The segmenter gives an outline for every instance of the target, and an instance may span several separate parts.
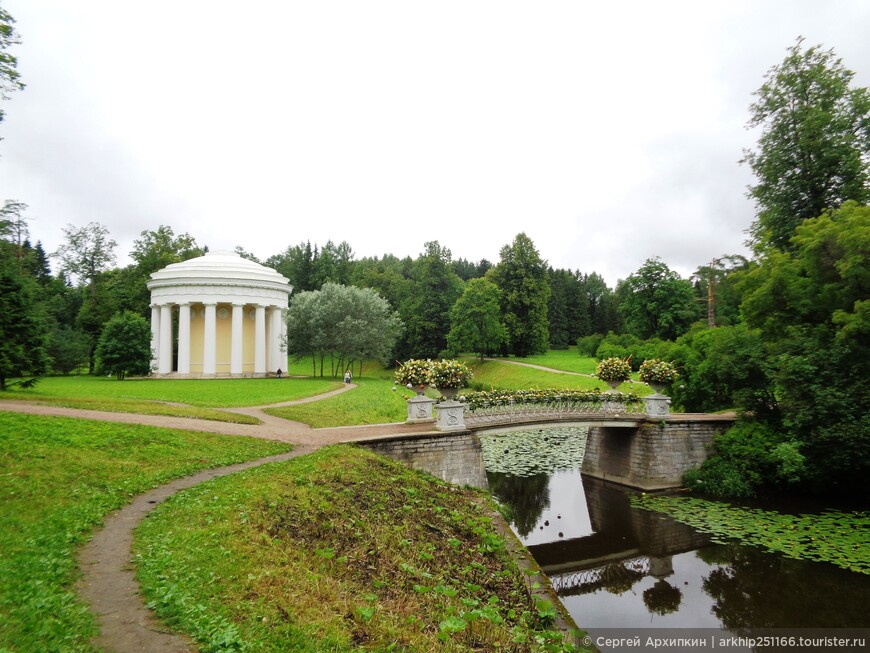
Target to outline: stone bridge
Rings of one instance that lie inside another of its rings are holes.
[[[582,470],[585,475],[643,490],[657,490],[680,487],[684,472],[700,465],[709,456],[709,446],[714,436],[730,427],[736,418],[731,414],[669,413],[669,399],[661,394],[622,402],[617,394],[613,400],[584,402],[570,401],[545,404],[513,402],[468,410],[458,401],[447,401],[434,406],[437,413],[436,429],[449,433],[494,433],[525,429],[547,423],[589,427]],[[433,402],[429,399],[414,398],[409,401],[409,421],[426,421],[426,414],[419,410],[421,403],[411,406],[413,402]],[[421,419],[412,420],[412,415],[424,415]],[[428,421],[434,421],[430,406]]]

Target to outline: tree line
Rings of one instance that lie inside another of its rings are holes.
[[[749,126],[761,130],[757,148],[745,150],[742,162],[750,167],[756,180],[747,190],[757,209],[749,234],[754,254],[750,258],[722,255],[684,280],[656,257],[610,289],[597,273],[551,268],[525,233],[501,247],[499,262],[454,260],[449,249],[437,241],[426,243],[417,258],[391,256],[355,258],[349,243],[300,243],[262,261],[289,278],[295,289],[290,308],[291,355],[332,357],[341,338],[362,326],[353,313],[366,314],[356,294],[340,289],[361,288],[386,322],[380,331],[393,339],[345,339],[340,345],[342,364],[372,352],[388,360],[448,356],[464,350],[479,354],[527,356],[576,343],[585,354],[630,356],[633,366],[652,356],[676,361],[681,377],[671,390],[675,406],[687,410],[739,409],[742,421],[715,442],[714,455],[686,482],[716,496],[747,496],[771,488],[870,496],[870,312],[870,91],[852,84],[854,75],[832,51],[797,40],[783,61],[768,70],[750,108]],[[140,234],[127,267],[115,267],[115,243],[103,225],[67,226],[63,245],[50,255],[30,239],[25,203],[7,200],[0,211],[0,390],[21,374],[98,369],[101,334],[114,315],[130,315],[144,321],[150,302],[145,284],[152,271],[207,251],[188,234],[175,235],[169,225]],[[17,41],[11,17],[0,9],[0,79],[3,95],[24,88],[7,48]],[[293,310],[304,302],[316,314],[334,301],[342,310],[331,314],[331,336],[294,330]]]

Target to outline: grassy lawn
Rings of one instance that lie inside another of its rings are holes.
[[[0,413],[0,608],[0,651],[92,651],[88,642],[96,627],[86,607],[78,601],[72,586],[78,574],[74,557],[76,549],[106,514],[123,505],[132,497],[165,482],[203,468],[232,464],[289,450],[285,444],[259,440],[81,420]]]
[[[529,651],[535,638],[553,641],[553,651],[561,650],[558,633],[550,630],[555,608],[536,600],[480,504],[484,499],[474,491],[452,486],[360,449],[345,446],[325,448],[311,455],[209,482],[179,494],[157,508],[136,532],[135,552],[144,594],[165,621],[193,635],[203,650],[300,651]]]
[[[107,411],[192,417],[241,423],[258,423],[257,419],[216,410],[220,408],[260,405],[309,397],[340,387],[340,383],[330,379],[227,379],[211,380],[167,379],[129,379],[119,382],[113,378],[89,376],[43,377],[34,389],[24,390],[15,388],[0,394],[0,398],[28,400],[54,405]]]
[[[576,346],[572,346],[564,350],[550,350],[544,355],[529,356],[524,358],[512,357],[508,359],[523,363],[538,365],[554,369],[590,375],[595,373],[597,363],[596,359],[589,357],[581,357],[578,352]]]
[[[400,387],[393,391],[394,383],[390,380],[376,378],[372,377],[354,378],[358,387],[348,392],[320,401],[288,407],[266,409],[267,413],[286,419],[305,423],[317,428],[356,425],[402,422],[407,419],[407,404],[403,396],[410,396],[410,391]]]
[[[478,359],[466,358],[465,362],[471,367],[474,373],[473,386],[484,390],[495,389],[581,389],[585,390],[598,389],[604,392],[610,388],[606,383],[594,378],[554,373],[513,364],[499,360],[488,360],[481,364]],[[617,389],[623,392],[633,392],[639,395],[649,394],[651,391],[647,385],[639,382],[626,382]],[[536,357],[540,362],[534,363],[552,367],[546,364],[547,357]],[[528,363],[530,359],[516,359]]]

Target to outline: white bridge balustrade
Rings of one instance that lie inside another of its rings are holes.
[[[646,415],[644,402],[633,395],[603,394],[595,397],[593,392],[572,398],[568,397],[546,401],[526,401],[513,398],[477,401],[473,399],[466,405],[465,422],[469,428],[541,421],[552,421],[575,420],[581,421],[605,418],[617,419],[628,417],[644,418]]]

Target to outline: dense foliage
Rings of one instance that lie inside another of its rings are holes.
[[[447,340],[450,349],[455,352],[473,351],[478,353],[482,362],[485,355],[494,353],[504,342],[506,335],[500,316],[500,305],[501,293],[498,287],[487,278],[472,278],[466,284],[463,293],[451,308],[450,317],[451,326]]]
[[[301,292],[293,296],[287,315],[288,341],[288,354],[296,360],[311,358],[313,374],[324,376],[327,360],[330,375],[336,377],[355,364],[367,358],[386,361],[402,328],[401,321],[389,305],[375,290],[327,283],[319,290]]]
[[[492,279],[501,291],[502,318],[507,334],[507,352],[519,356],[524,356],[546,352],[549,342],[547,309],[550,292],[547,268],[531,240],[525,233],[516,236],[512,244],[504,246],[500,253],[500,261],[491,272]]]
[[[125,311],[111,318],[104,327],[97,345],[96,354],[99,373],[114,375],[119,381],[130,375],[147,375],[150,371],[151,362],[153,355],[151,348],[151,325],[141,316],[129,311]]]

